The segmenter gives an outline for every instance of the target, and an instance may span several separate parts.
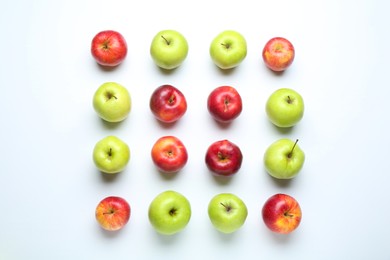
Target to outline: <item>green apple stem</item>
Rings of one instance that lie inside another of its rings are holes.
[[[296,140],[289,154],[288,153],[288,158],[291,158],[292,156],[292,154],[296,146],[298,141],[300,140],[298,139],[296,139]]]
[[[227,44],[221,43],[221,45],[225,47],[227,49],[231,48],[230,47],[230,45],[228,42]]]
[[[288,94],[288,98],[287,103],[291,104],[293,102],[290,96]]]
[[[220,204],[224,207],[225,207],[226,211],[229,212],[233,209],[232,208],[230,205],[225,205],[225,204],[221,202]]]
[[[165,41],[167,45],[170,45],[170,41],[168,41],[162,34],[161,36]]]

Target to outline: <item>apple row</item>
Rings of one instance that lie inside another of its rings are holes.
[[[191,206],[189,200],[182,194],[172,190],[167,190],[157,195],[151,202],[148,209],[148,216],[151,226],[159,233],[165,235],[173,235],[183,230],[188,224],[191,218]],[[300,224],[302,216],[302,212],[299,204],[296,199],[286,194],[278,193],[268,198],[262,207],[261,213],[264,224],[273,232],[284,234],[288,234],[295,230]],[[243,226],[247,218],[248,210],[244,201],[236,195],[231,193],[221,193],[214,196],[209,202],[207,211],[210,220],[215,229],[226,234],[234,233]],[[124,198],[116,196],[109,196],[100,201],[97,206],[95,212],[95,216],[97,221],[102,228],[109,231],[116,231],[121,229],[130,221],[131,209],[130,205]]]
[[[303,166],[305,159],[305,155],[303,151],[297,144],[298,140],[294,141],[286,138],[282,138],[272,143],[266,150],[263,157],[264,166],[269,175],[277,179],[289,179],[293,178],[299,173]],[[93,152],[93,161],[95,165],[102,173],[109,174],[115,174],[123,171],[126,167],[130,160],[130,149],[127,143],[115,136],[111,135],[105,137],[96,143]],[[205,163],[210,172],[216,176],[227,177],[232,177],[240,170],[243,159],[243,155],[239,146],[228,140],[224,139],[213,142],[208,148],[205,154]],[[173,174],[177,173],[184,168],[188,160],[188,155],[186,147],[180,139],[174,136],[161,136],[154,144],[151,150],[151,159],[156,168],[163,174]]]
[[[161,30],[152,39],[150,46],[150,54],[155,64],[159,67],[166,70],[171,70],[180,66],[184,61],[188,55],[189,47],[187,40],[181,33],[175,30]],[[221,32],[210,42],[209,53],[212,60],[219,68],[223,70],[235,68],[244,60],[247,55],[247,42],[243,35],[236,31],[232,30],[226,30]],[[113,30],[107,30],[97,33],[93,38],[91,44],[91,54],[99,65],[112,67],[117,66],[123,62],[127,55],[127,42],[122,34]],[[265,45],[262,52],[262,57],[264,62],[268,68],[274,71],[282,71],[288,68],[293,62],[295,55],[295,49],[291,42],[285,38],[281,37],[273,37]]]

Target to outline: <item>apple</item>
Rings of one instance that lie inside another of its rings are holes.
[[[272,93],[269,97],[266,103],[266,113],[270,121],[275,125],[282,128],[291,127],[295,125],[303,118],[304,112],[304,102],[302,97],[299,93],[292,89],[286,88],[281,88]]]
[[[278,233],[284,234],[288,234],[295,230],[299,225],[301,221],[302,216],[302,212],[299,204],[296,199],[287,194],[283,194],[279,193],[274,195],[267,199],[262,208],[262,217],[265,224],[271,231]]]
[[[158,87],[152,94],[149,102],[150,108],[155,118],[162,122],[167,123],[171,123],[175,122],[181,118],[185,113],[187,109],[187,104],[186,99],[183,93],[179,90],[173,86],[167,84]]]
[[[174,136],[163,136],[156,141],[152,148],[151,153],[152,159],[157,168],[162,172],[167,173],[174,173],[179,171],[186,165],[188,158],[187,150],[181,140]]]
[[[116,31],[110,30],[106,30],[100,32],[96,34],[92,40],[91,47],[91,54],[98,64],[111,67],[119,65],[125,58],[127,54],[127,44],[124,37],[120,33]]]
[[[130,159],[130,150],[128,145],[122,140],[115,136],[107,136],[96,143],[93,152],[93,160],[96,166],[100,171],[105,173],[112,174],[120,172],[124,170]]]
[[[264,163],[266,171],[273,177],[279,179],[290,179],[295,177],[299,173],[303,166],[305,159],[305,154],[297,144],[298,138],[295,142],[289,139],[283,138],[276,141],[269,146],[266,150],[264,154]]]
[[[230,86],[221,86],[216,88],[209,94],[207,102],[207,107],[210,114],[216,121],[223,123],[228,123],[232,121],[240,115],[242,111],[242,100],[240,95],[236,89]]]
[[[295,51],[294,47],[291,42],[286,39],[282,37],[274,37],[267,42],[264,47],[262,52],[262,56],[265,63],[268,68],[274,71],[278,72],[286,70],[292,63],[294,59],[295,55]]]
[[[109,231],[115,231],[123,228],[128,222],[130,218],[131,213],[131,209],[129,203],[124,199],[120,197],[114,196],[109,196],[100,201],[97,206],[95,212],[95,216],[97,221],[102,228]]]
[[[151,43],[150,49],[150,53],[153,60],[155,64],[159,67],[163,69],[170,70],[179,67],[187,57],[189,47],[186,39],[180,32],[173,30],[162,30],[155,35]]]
[[[227,30],[218,34],[211,42],[209,51],[212,61],[221,69],[231,69],[238,66],[245,58],[247,54],[247,44],[245,38],[241,34],[236,31],[231,30]]]
[[[131,97],[127,89],[123,86],[115,82],[106,82],[101,85],[96,91],[93,97],[93,107],[99,117],[108,122],[118,122],[122,121],[127,117],[130,112],[131,108]]]
[[[208,206],[208,214],[211,222],[215,228],[219,231],[223,233],[232,233],[238,230],[245,223],[248,213],[247,207],[243,201],[237,196],[231,193],[220,193],[212,198]]]
[[[218,176],[231,176],[239,171],[242,163],[243,157],[242,153],[240,149],[237,145],[230,141],[225,139],[225,140],[216,141],[210,145],[206,152],[205,161],[208,168],[211,172]]]
[[[165,235],[172,235],[177,233],[181,231],[186,227],[190,220],[191,216],[191,207],[189,202],[186,197],[179,193],[171,190],[168,190],[161,193],[154,198],[149,206],[148,213],[149,220],[154,229],[159,233]]]

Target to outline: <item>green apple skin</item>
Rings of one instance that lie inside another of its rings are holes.
[[[296,140],[295,142],[289,139],[283,138],[276,141],[269,146],[266,150],[264,154],[264,162],[265,168],[268,173],[275,178],[280,179],[292,179],[299,173],[302,168],[304,164],[305,159],[305,155],[303,151],[298,145]]]
[[[231,69],[239,65],[245,58],[247,54],[247,44],[245,38],[239,33],[235,31],[231,30],[226,30],[217,35],[211,42],[209,51],[212,60],[219,68],[224,69]]]
[[[96,91],[93,97],[93,106],[98,115],[104,120],[110,122],[118,122],[123,121],[127,117],[130,112],[131,108],[131,98],[130,94],[127,89],[123,86],[115,82],[106,82],[99,87]]]
[[[154,198],[149,207],[148,214],[149,220],[151,224],[158,233],[165,235],[172,235],[177,233],[181,231],[186,227],[190,220],[191,216],[191,208],[190,203],[185,196],[175,191],[168,190],[161,193]]]
[[[114,174],[123,171],[130,159],[130,150],[128,145],[122,140],[115,136],[107,136],[96,143],[93,152],[93,160],[97,168],[102,172],[110,174]]]
[[[292,89],[286,88],[281,88],[272,93],[268,99],[266,103],[266,113],[270,121],[275,125],[279,127],[284,128],[291,127],[297,124],[302,118],[304,114],[304,102],[302,97],[299,93]]]
[[[212,198],[208,206],[208,214],[212,224],[219,231],[227,234],[232,233],[238,230],[245,222],[248,214],[248,210],[244,202],[237,196],[231,193],[220,193]]]
[[[171,70],[176,68],[180,66],[187,57],[189,48],[188,43],[186,39],[180,32],[173,30],[162,30],[156,34],[152,40],[150,48],[150,54],[155,64],[159,67],[167,70]]]

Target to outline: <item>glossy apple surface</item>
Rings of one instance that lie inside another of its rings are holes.
[[[172,123],[178,120],[184,115],[187,110],[187,104],[186,99],[184,95],[180,90],[175,87],[171,85],[162,85],[153,92],[151,96],[149,105],[152,113],[155,117],[157,119],[162,122],[167,123]]]
[[[184,195],[175,191],[169,190],[161,193],[155,197],[149,206],[148,214],[149,220],[154,229],[159,233],[165,235],[172,235],[181,231],[186,227],[190,220],[191,216],[191,208],[190,203]]]
[[[218,34],[211,42],[209,50],[210,56],[213,62],[221,69],[231,69],[238,66],[245,58],[247,54],[247,44],[245,38],[239,32],[231,30],[227,30]]]
[[[161,172],[168,173],[174,173],[179,171],[186,165],[188,158],[188,154],[186,148],[181,140],[174,136],[163,136],[156,141],[152,148],[151,152],[151,156],[153,161],[156,166]]]
[[[116,66],[123,62],[123,61],[127,55],[127,44],[124,37],[120,33],[116,31],[110,30],[106,30],[100,32],[96,34],[92,40],[91,47],[91,53],[93,57],[97,63],[103,66],[110,66],[108,67]]]
[[[187,57],[189,48],[188,43],[186,39],[180,32],[173,30],[162,30],[156,34],[152,40],[150,48],[150,53],[153,60],[156,65],[163,69],[169,70],[174,69],[180,66]]]
[[[294,47],[291,42],[286,39],[282,37],[274,37],[267,42],[264,47],[262,52],[262,56],[265,63],[268,68],[274,71],[280,72],[286,70],[293,62],[295,55],[295,51]]]
[[[248,214],[248,210],[244,202],[239,197],[234,194],[230,193],[220,193],[212,198],[209,203],[208,208],[208,214],[211,222],[215,228],[219,231],[223,233],[232,233],[238,230],[245,222]]]
[[[262,210],[262,217],[265,224],[271,231],[278,233],[284,234],[288,234],[295,230],[299,225],[301,221],[302,216],[302,212],[299,204],[296,199],[286,194],[275,194],[268,199],[264,204]]]
[[[120,172],[124,170],[128,163],[130,159],[130,150],[128,145],[122,140],[115,136],[107,136],[96,143],[93,152],[93,160],[96,166],[100,171],[105,173],[112,174]]]
[[[208,168],[211,172],[218,176],[231,176],[239,171],[242,163],[243,157],[242,153],[240,149],[237,145],[232,142],[228,140],[222,140],[214,142],[210,145],[206,152],[205,161]]]
[[[106,82],[100,86],[96,91],[93,97],[93,107],[99,117],[108,122],[113,122],[113,123],[122,121],[126,119],[131,110],[131,98],[130,94],[127,89],[123,86],[115,82]]]
[[[264,163],[266,171],[273,177],[279,179],[290,179],[295,177],[299,173],[302,168],[304,164],[305,159],[305,155],[302,149],[297,145],[298,140],[294,141],[286,138],[283,138],[276,141],[269,146],[266,150],[264,154]]]
[[[270,121],[276,126],[285,128],[293,126],[300,122],[303,117],[304,113],[304,102],[302,97],[299,93],[292,89],[288,88],[282,88],[273,92],[269,97],[266,103],[266,113]]]
[[[216,121],[223,123],[227,123],[232,121],[240,115],[242,111],[242,100],[240,95],[236,89],[230,86],[220,86],[215,89],[209,94],[207,102],[207,107],[210,114]]]
[[[109,231],[115,231],[123,228],[128,222],[130,218],[131,213],[131,209],[129,203],[124,199],[120,197],[114,196],[109,196],[100,201],[97,206],[95,212],[95,216],[97,221],[102,228]]]

